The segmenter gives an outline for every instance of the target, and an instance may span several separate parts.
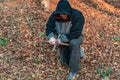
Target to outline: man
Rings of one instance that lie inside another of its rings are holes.
[[[72,8],[67,0],[60,0],[57,5],[56,9],[51,15],[48,21],[47,20],[46,34],[49,41],[48,42],[53,45],[56,45],[57,42],[57,44],[64,43],[68,43],[69,45],[70,46],[65,46],[59,45],[60,57],[61,64],[64,65],[62,66],[68,65],[70,73],[68,76],[68,79],[72,80],[77,74],[79,69],[79,62],[81,57],[85,57],[81,55],[81,49],[80,44],[82,43],[83,39],[82,30],[83,32],[84,21],[84,17],[81,12],[77,10]],[[55,37],[57,34],[57,38]]]

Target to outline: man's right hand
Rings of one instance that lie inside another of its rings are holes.
[[[58,39],[56,39],[53,37],[51,37],[48,42],[53,45],[55,45],[57,40]]]

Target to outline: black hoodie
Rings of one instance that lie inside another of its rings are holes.
[[[46,35],[49,36],[52,32],[54,34],[56,31],[55,26],[56,28],[55,24],[56,20],[55,16],[61,14],[67,14],[69,17],[69,19],[72,23],[72,27],[70,29],[70,33],[69,34],[65,34],[65,36],[66,36],[68,40],[80,38],[78,37],[81,36],[84,24],[84,17],[81,12],[75,9],[71,8],[71,7],[68,1],[66,0],[60,0],[57,5],[56,9],[51,15],[48,21],[47,20],[46,31]],[[51,35],[51,37],[53,36],[55,35]]]

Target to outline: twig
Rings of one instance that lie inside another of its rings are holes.
[[[36,40],[38,42],[50,44],[49,43],[48,41],[44,39],[44,40],[38,37]],[[59,45],[65,46],[69,46],[69,43],[60,43]],[[82,44],[89,44],[91,43],[87,43],[83,42]]]
[[[40,39],[42,38],[37,38],[36,41],[38,42],[45,43],[49,44],[50,43],[46,40]],[[59,45],[65,46],[69,46],[69,44],[67,43],[60,43]]]

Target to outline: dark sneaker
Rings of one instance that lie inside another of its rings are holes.
[[[67,76],[67,80],[74,80],[77,75],[76,73],[72,73],[72,72]]]

